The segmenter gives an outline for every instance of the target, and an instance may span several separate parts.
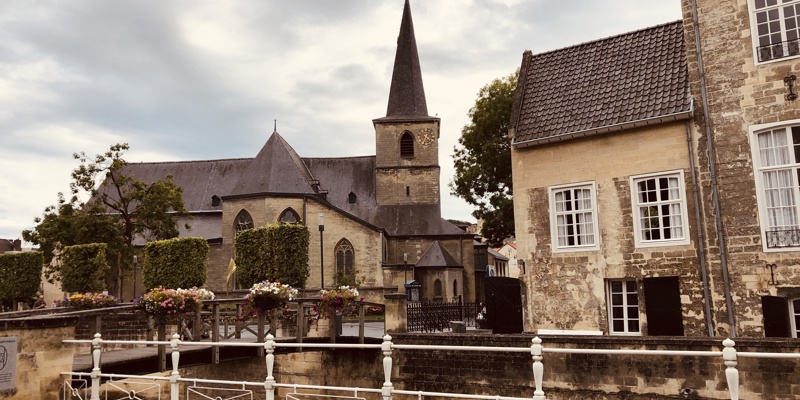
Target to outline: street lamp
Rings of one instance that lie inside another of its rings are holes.
[[[403,254],[404,266],[404,284],[408,282],[407,277],[407,253],[405,253]]]
[[[137,255],[133,255],[133,296],[134,300],[136,298],[135,293],[136,295],[136,274],[138,267],[138,259]]]
[[[318,213],[318,223],[320,235],[320,283],[321,289],[324,289],[324,254],[323,250],[324,250],[323,240],[324,224],[324,213]]]

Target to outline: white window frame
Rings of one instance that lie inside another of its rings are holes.
[[[796,315],[800,314],[800,307],[797,309],[795,308],[794,303],[796,301],[800,302],[800,298],[789,298],[788,301],[788,312],[790,321],[791,333],[791,337],[795,338],[799,338],[800,329],[797,325],[795,319],[796,321]]]
[[[777,21],[780,27],[779,29],[781,38],[781,43],[786,43],[787,39],[787,30],[796,28],[786,28],[786,22],[785,7],[795,6],[795,10],[800,9],[800,0],[788,0],[788,3],[783,3],[784,0],[777,0],[776,5],[758,9],[756,9],[756,2],[762,0],[748,0],[748,12],[750,19],[751,34],[753,53],[753,58],[756,65],[788,60],[800,57],[800,42],[797,42],[797,47],[793,44],[789,48],[789,44],[782,46],[784,52],[796,53],[791,55],[762,61],[759,60],[758,48],[760,44],[759,37],[759,27],[757,14],[769,10],[776,10],[778,15]]]
[[[639,294],[639,283],[634,279],[608,279],[606,282],[606,287],[608,319],[608,329],[609,335],[620,336],[642,336],[642,325],[641,300]],[[629,307],[634,307],[628,304],[628,294],[636,294],[637,301],[635,317],[638,322],[638,331],[629,331],[629,321],[633,319],[629,312]],[[624,330],[619,332],[614,330],[614,321],[613,310],[615,306],[622,307],[624,315],[621,319],[624,321]],[[622,285],[622,304],[616,306],[613,302],[612,283],[621,281]],[[628,282],[634,283],[634,291],[627,291]]]
[[[598,219],[598,208],[596,194],[596,184],[592,181],[552,186],[548,188],[549,192],[549,208],[551,235],[552,253],[588,251],[597,251],[600,247],[600,241]],[[594,243],[585,245],[569,245],[559,246],[558,228],[557,217],[562,214],[556,210],[556,202],[555,197],[557,193],[569,190],[575,190],[578,189],[587,189],[590,191],[591,209],[591,221],[593,229],[592,234],[594,239]]]
[[[749,135],[756,193],[756,197],[758,209],[759,224],[761,231],[762,251],[767,252],[783,252],[800,251],[800,246],[769,247],[767,232],[771,230],[768,205],[763,174],[766,172],[790,169],[792,172],[791,176],[794,184],[792,190],[796,217],[800,220],[800,184],[798,184],[798,170],[800,170],[800,160],[794,160],[794,153],[791,149],[792,142],[791,135],[791,127],[800,125],[800,119],[764,124],[749,126]],[[758,138],[760,134],[781,128],[785,128],[790,149],[789,154],[790,160],[795,161],[786,164],[762,167],[762,160]],[[798,223],[798,229],[800,229],[800,222]]]
[[[629,177],[630,183],[630,194],[632,209],[632,213],[635,244],[637,248],[658,247],[682,245],[686,245],[690,243],[690,236],[684,178],[684,170],[674,170],[633,176]],[[679,204],[681,225],[682,229],[682,237],[678,238],[647,240],[642,236],[642,232],[641,219],[639,210],[642,206],[639,201],[638,182],[656,178],[677,178],[680,198],[678,199],[660,200],[652,204],[658,206],[668,204]]]

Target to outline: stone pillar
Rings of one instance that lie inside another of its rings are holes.
[[[406,294],[402,293],[392,293],[384,295],[385,303],[385,329],[386,333],[399,332],[407,332],[407,306]]]

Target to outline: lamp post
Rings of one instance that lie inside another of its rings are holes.
[[[324,247],[323,243],[324,221],[324,213],[318,213],[318,223],[320,235],[320,283],[321,289],[324,289]]]
[[[136,298],[135,293],[136,295],[136,273],[138,269],[138,257],[134,253],[133,258],[133,298],[134,300]]]
[[[404,267],[404,284],[408,282],[407,277],[407,253],[404,253],[403,255]]]

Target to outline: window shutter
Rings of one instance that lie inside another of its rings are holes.
[[[790,337],[789,320],[787,300],[783,297],[769,296],[761,296],[764,325],[765,337]]]
[[[645,278],[643,281],[645,302],[647,321],[647,334],[651,336],[684,336],[680,298],[679,280],[678,277],[660,277],[658,278]]]

